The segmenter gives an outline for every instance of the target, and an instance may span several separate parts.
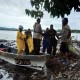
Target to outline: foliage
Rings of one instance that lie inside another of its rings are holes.
[[[39,11],[31,10],[26,9],[26,13],[28,16],[31,15],[31,17],[35,17],[35,18],[39,16],[39,17],[43,17],[43,12],[38,10]]]
[[[48,11],[46,12],[50,13],[51,18],[52,17],[56,17],[54,16],[61,17],[59,16],[64,17],[66,13],[68,15],[69,15],[73,7],[74,9],[74,11],[80,11],[80,0],[30,0],[30,2],[33,8],[34,6],[35,10],[31,10],[27,9],[25,10],[27,15],[31,15],[31,17],[36,17],[34,18],[39,17],[43,17],[44,13],[43,15],[44,11]]]

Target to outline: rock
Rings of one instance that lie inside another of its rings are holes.
[[[37,78],[37,76],[33,75],[31,76],[32,80],[36,80]]]
[[[38,75],[38,72],[34,72],[33,75]]]
[[[3,77],[2,73],[1,75],[0,73],[0,79],[4,78]]]
[[[19,74],[15,74],[13,77],[13,80],[19,80],[20,75]]]
[[[50,80],[53,80],[53,76],[52,74]]]
[[[11,72],[8,77],[8,78],[12,77],[12,76]]]
[[[5,61],[1,59],[0,60],[0,65],[5,63]]]

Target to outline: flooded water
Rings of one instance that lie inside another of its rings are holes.
[[[0,30],[0,39],[12,40],[16,40],[16,37],[17,31],[8,31]],[[71,36],[74,36],[74,39],[80,40],[80,33],[72,33]],[[24,33],[24,32],[23,31],[23,33]]]

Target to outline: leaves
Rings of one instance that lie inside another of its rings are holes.
[[[32,10],[31,11],[27,9],[25,10],[27,15],[33,17],[38,18],[36,17],[41,17],[39,18],[43,17],[43,12],[42,11],[38,11]]]
[[[71,12],[71,11],[73,7],[75,11],[80,11],[80,4],[79,0],[32,0],[30,1],[33,8],[34,6],[35,8],[36,9],[31,11],[27,9],[26,8],[26,13],[27,15],[31,15],[31,17],[36,17],[34,18],[39,17],[43,17],[43,11],[41,10],[44,10],[48,12],[49,14],[50,12],[50,16],[55,17],[55,16],[59,17],[61,17],[59,16],[64,17],[66,13],[68,16]]]

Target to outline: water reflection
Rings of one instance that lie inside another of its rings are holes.
[[[10,76],[8,72],[5,70],[4,69],[0,69],[0,80],[13,80],[12,75]]]
[[[32,80],[31,76],[35,71],[27,68],[16,66],[13,65],[6,62],[3,62],[3,64],[0,60],[1,64],[0,62],[0,80]]]

